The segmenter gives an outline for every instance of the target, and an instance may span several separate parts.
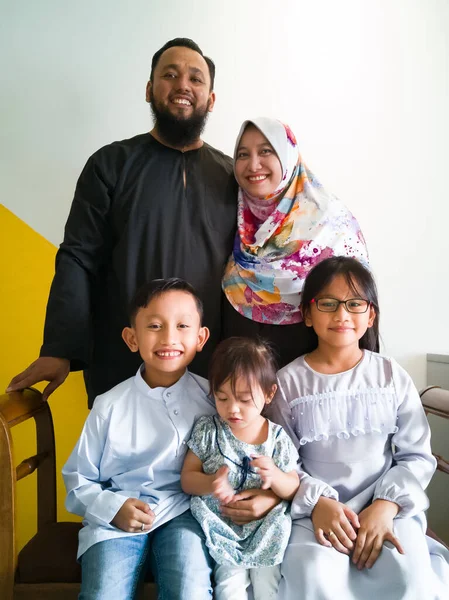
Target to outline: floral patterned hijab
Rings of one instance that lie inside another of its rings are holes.
[[[229,259],[222,282],[223,289],[229,302],[242,315],[256,322],[283,325],[297,323],[302,320],[300,310],[301,294],[306,276],[315,264],[328,257],[339,255],[352,256],[367,264],[368,254],[363,236],[357,221],[345,206],[334,196],[328,193],[302,161],[294,134],[289,127],[274,119],[265,118],[244,121],[237,138],[234,156],[235,161],[241,137],[249,124],[255,125],[267,139],[276,153],[282,167],[282,179],[277,189],[265,199],[252,198],[240,187],[238,194],[237,232],[233,252]]]

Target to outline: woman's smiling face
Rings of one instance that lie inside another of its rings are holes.
[[[236,178],[241,188],[245,190],[249,195],[258,198],[265,198],[272,194],[278,187],[282,178],[282,167],[277,155],[273,148],[261,131],[253,125],[248,125],[241,138],[237,150],[235,160],[235,172]]]

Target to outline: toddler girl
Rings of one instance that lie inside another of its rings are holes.
[[[298,489],[298,476],[295,468],[298,457],[297,451],[282,427],[267,420],[261,413],[265,406],[271,402],[276,390],[276,370],[274,358],[265,343],[235,336],[224,341],[216,349],[210,365],[210,378],[211,392],[215,399],[218,415],[201,417],[194,426],[181,476],[182,489],[191,496],[191,511],[203,528],[210,553],[216,562],[215,576],[216,586],[214,593],[217,600],[238,600],[247,598],[247,589],[252,582],[255,600],[273,599],[277,597],[281,563],[291,530],[289,502]],[[272,490],[282,501],[263,518],[245,525],[238,525],[220,514],[220,506],[232,501],[241,490],[260,488]]]

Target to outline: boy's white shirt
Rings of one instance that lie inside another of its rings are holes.
[[[187,371],[174,385],[168,388],[150,388],[142,378],[141,367],[135,376],[121,383],[108,392],[97,397],[77,443],[62,471],[68,495],[65,503],[67,510],[83,517],[83,527],[79,536],[78,558],[93,544],[109,539],[144,534],[148,532],[128,533],[113,526],[110,522],[126,500],[131,497],[147,502],[156,515],[152,530],[182,513],[189,508],[189,496],[183,493],[180,482],[180,474],[193,425],[200,416],[215,414],[215,405],[209,396],[208,381]]]

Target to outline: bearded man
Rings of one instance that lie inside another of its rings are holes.
[[[56,257],[56,270],[48,301],[43,345],[38,359],[12,380],[7,391],[21,389],[42,381],[50,381],[43,394],[46,398],[64,381],[70,371],[83,369],[90,408],[96,396],[135,374],[141,361],[138,355],[130,353],[121,337],[122,330],[128,324],[127,307],[134,292],[144,282],[158,278],[181,277],[193,285],[204,303],[204,325],[210,329],[211,339],[192,364],[191,370],[206,377],[209,356],[220,338],[221,310],[221,279],[223,268],[231,251],[236,221],[236,192],[231,159],[202,141],[200,137],[215,101],[214,85],[215,65],[191,39],[179,38],[168,42],[153,56],[150,78],[146,88],[146,100],[150,103],[154,119],[154,127],[151,132],[105,146],[91,156],[80,176],[65,230],[65,236]]]

